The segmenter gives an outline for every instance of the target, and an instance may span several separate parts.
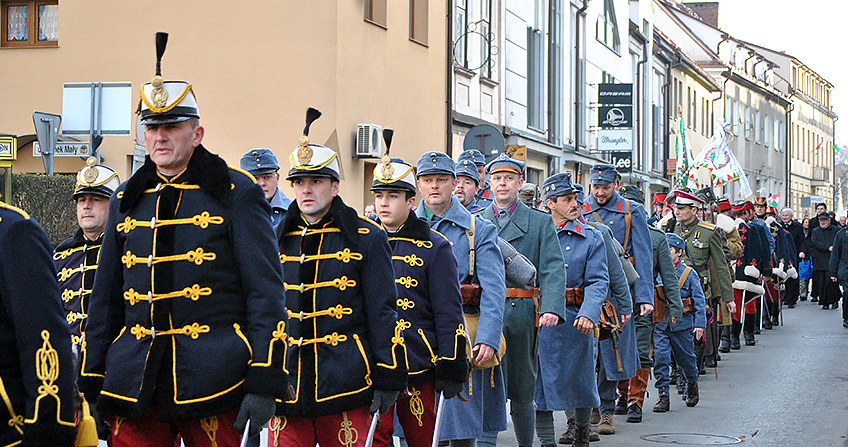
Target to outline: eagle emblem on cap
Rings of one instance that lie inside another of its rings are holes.
[[[300,146],[297,152],[298,160],[301,165],[306,165],[311,159],[313,155],[313,151],[309,146],[309,142],[308,137],[304,136],[299,140]]]
[[[163,80],[162,76],[157,75],[152,79],[151,84],[154,88],[151,92],[151,97],[153,101],[154,106],[158,108],[164,107],[167,103],[168,96],[168,92],[163,88]]]
[[[389,156],[385,154],[381,160],[382,164],[381,173],[384,180],[390,180],[394,173],[394,169],[391,164],[391,160]]]
[[[90,167],[84,172],[84,178],[87,183],[90,183],[96,180],[99,174],[98,170],[95,166],[96,162],[96,158],[90,157],[86,160],[86,164]]]

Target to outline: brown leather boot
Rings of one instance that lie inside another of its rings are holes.
[[[636,376],[630,379],[629,388],[628,408],[627,413],[627,422],[636,423],[641,422],[642,416],[642,409],[649,377],[650,373],[650,369],[644,368],[637,369]]]
[[[613,414],[601,414],[601,418],[598,427],[598,434],[615,434],[615,429],[613,421]]]
[[[697,381],[693,382],[687,382],[687,387],[686,391],[687,395],[686,403],[687,407],[693,407],[697,405],[699,401],[699,395],[698,382]]]
[[[667,395],[665,396],[660,396],[657,402],[653,408],[653,412],[662,413],[669,411],[670,403],[670,399]]]
[[[623,380],[619,381],[617,386],[619,397],[616,403],[615,407],[614,414],[621,415],[627,414],[627,409],[629,394],[629,380]]]
[[[576,427],[575,418],[567,418],[567,427],[566,431],[562,433],[558,440],[559,444],[563,444],[566,445],[574,443],[575,436],[574,438]]]

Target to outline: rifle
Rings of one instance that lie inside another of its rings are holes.
[[[599,322],[600,329],[599,332],[599,340],[610,339],[615,356],[617,369],[619,373],[623,372],[623,367],[620,350],[620,338],[621,328],[619,316],[613,304],[607,299],[602,306]]]

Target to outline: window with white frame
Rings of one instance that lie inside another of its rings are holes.
[[[763,118],[763,142],[765,147],[769,147],[770,143],[770,120],[768,114],[765,114]]]
[[[544,96],[543,81],[544,77],[543,68],[544,53],[543,38],[543,31],[528,26],[527,31],[527,51],[528,73],[527,85],[528,89],[527,114],[527,125],[531,128],[542,131],[544,130],[543,118]]]
[[[761,143],[761,115],[758,109],[755,114],[754,127],[754,139],[757,144]]]
[[[469,18],[468,15],[468,0],[456,0],[456,9],[454,33],[454,38],[455,46],[454,53],[455,61],[460,67],[468,68],[468,57],[467,44],[468,40],[465,35]]]
[[[620,40],[614,5],[614,0],[604,0],[604,9],[603,14],[598,17],[596,24],[596,39],[617,53],[620,51]]]

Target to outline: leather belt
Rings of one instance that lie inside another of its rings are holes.
[[[566,301],[566,305],[574,305],[579,306],[582,304],[584,297],[584,288],[567,288],[565,293]]]
[[[540,292],[540,288],[535,288],[528,290],[517,288],[507,288],[506,293],[506,298],[531,298],[538,297]]]

